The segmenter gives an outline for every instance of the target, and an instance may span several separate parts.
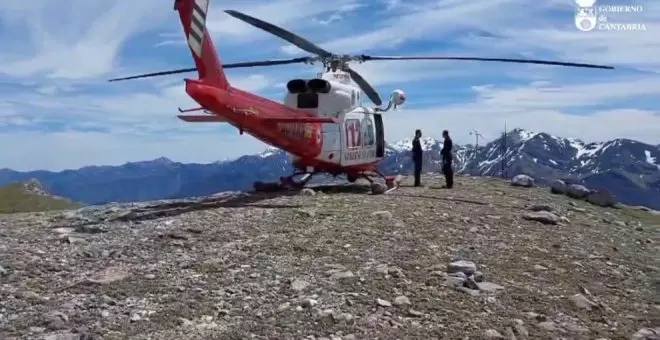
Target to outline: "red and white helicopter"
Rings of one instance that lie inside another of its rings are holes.
[[[314,55],[299,58],[221,64],[205,23],[210,0],[175,0],[174,9],[178,11],[184,32],[196,67],[113,79],[109,81],[116,81],[198,71],[198,79],[185,79],[185,90],[201,107],[187,110],[178,109],[182,113],[201,111],[202,115],[178,115],[185,122],[205,122],[228,123],[264,142],[291,154],[295,171],[291,176],[280,178],[280,182],[273,185],[255,183],[255,190],[290,188],[302,188],[313,174],[328,173],[336,176],[344,173],[351,182],[363,177],[372,183],[372,193],[378,194],[394,189],[395,177],[382,175],[376,168],[385,155],[385,138],[382,114],[403,104],[407,100],[402,90],[394,90],[386,107],[381,109],[382,99],[367,81],[349,66],[350,62],[362,62],[376,60],[465,60],[490,61],[613,69],[609,66],[538,60],[466,57],[414,57],[355,55],[340,55],[334,54],[295,34],[284,29],[237,11],[227,10],[227,14],[281,38]],[[321,64],[325,70],[314,78],[290,80],[287,84],[288,92],[282,104],[233,87],[228,81],[224,70],[234,68],[279,65],[295,63]],[[377,107],[367,107],[364,102],[366,96]]]

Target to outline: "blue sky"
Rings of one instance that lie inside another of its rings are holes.
[[[579,31],[572,22],[576,5],[573,0],[442,0],[336,0],[332,2],[305,0],[253,0],[231,1],[211,0],[208,25],[223,62],[292,57],[307,54],[222,12],[226,9],[235,9],[285,27],[338,54],[407,55],[447,55],[497,57],[529,57],[613,65],[616,71],[476,62],[372,62],[353,66],[386,97],[393,89],[402,88],[409,98],[406,106],[385,116],[387,139],[392,141],[408,137],[416,127],[437,138],[443,129],[451,130],[457,143],[473,142],[468,130],[475,128],[488,139],[495,138],[506,125],[591,141],[625,137],[655,144],[660,143],[660,39],[660,4],[650,0],[599,0],[600,5],[643,5],[643,12],[620,17],[612,16],[610,22],[646,23],[647,31]],[[0,140],[0,166],[19,170],[76,168],[85,165],[116,164],[165,156],[183,162],[211,162],[263,150],[266,145],[227,126],[187,124],[176,119],[176,108],[195,106],[182,89],[182,78],[195,73],[108,84],[106,78],[192,66],[192,61],[171,0],[35,0],[6,2],[0,9]],[[232,85],[280,100],[287,79],[314,75],[318,68],[303,65],[233,70],[227,72]]]

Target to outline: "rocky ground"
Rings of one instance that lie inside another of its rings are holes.
[[[71,212],[0,215],[0,339],[435,339],[652,339],[660,324],[659,238],[660,216],[644,211],[595,207],[539,188],[517,188],[495,179],[459,178],[453,190],[403,187],[391,195],[365,195],[360,186],[324,193],[319,191],[290,195],[223,195],[206,199],[160,203],[148,208],[142,205],[89,208]],[[427,183],[441,180],[426,178]]]

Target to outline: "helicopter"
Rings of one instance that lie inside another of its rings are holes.
[[[502,62],[610,69],[614,67],[600,65],[527,59],[436,56],[396,56],[340,55],[332,53],[296,34],[267,22],[234,10],[225,10],[226,14],[274,35],[313,55],[303,57],[222,64],[206,26],[206,22],[210,0],[174,0],[174,10],[178,12],[182,26],[195,66],[190,68],[143,74],[108,80],[112,82],[191,72],[198,72],[198,79],[185,78],[185,91],[201,107],[184,110],[180,108],[178,118],[185,122],[196,123],[208,122],[229,124],[237,128],[240,134],[247,133],[271,146],[285,151],[291,155],[294,172],[289,176],[282,177],[275,183],[254,182],[254,190],[259,191],[302,189],[314,175],[325,173],[333,176],[344,175],[350,183],[362,178],[370,182],[372,194],[388,193],[398,188],[401,176],[387,176],[376,168],[385,155],[385,138],[383,114],[406,103],[406,93],[398,89],[393,91],[385,108],[378,93],[361,75],[348,65],[353,62],[358,63],[381,60],[462,60]],[[286,85],[287,92],[283,104],[231,86],[225,74],[225,69],[292,64],[323,65],[323,70],[310,79],[291,79]],[[367,99],[376,106],[365,105]]]

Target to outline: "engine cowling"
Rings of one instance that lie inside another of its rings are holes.
[[[332,87],[330,83],[326,80],[322,79],[312,79],[307,82],[307,88],[313,92],[320,93],[329,93]]]
[[[295,79],[289,81],[286,86],[289,93],[294,94],[302,93],[307,92],[307,83],[305,80],[301,79]]]

